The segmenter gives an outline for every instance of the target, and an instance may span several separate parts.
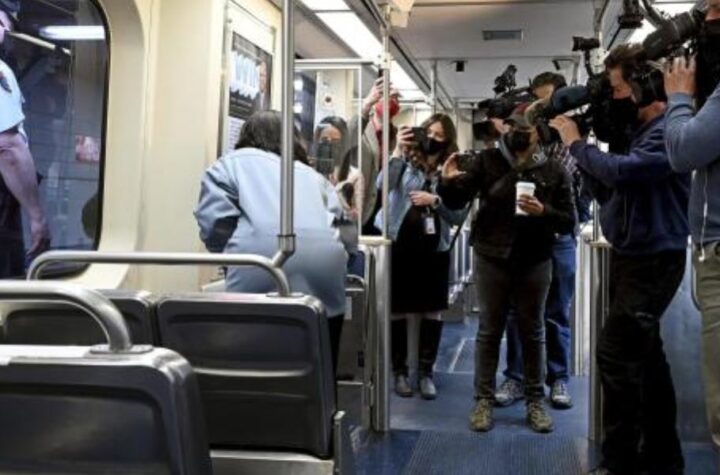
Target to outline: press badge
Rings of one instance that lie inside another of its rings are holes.
[[[436,233],[435,220],[433,216],[429,215],[424,217],[424,223],[425,233],[428,235],[435,235]]]

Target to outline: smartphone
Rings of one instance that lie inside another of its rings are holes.
[[[413,140],[418,146],[422,147],[427,141],[427,137],[426,130],[422,127],[412,127],[411,129],[413,133]]]

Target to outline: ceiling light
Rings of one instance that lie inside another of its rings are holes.
[[[382,51],[382,46],[380,42],[361,20],[352,12],[323,12],[316,15],[361,58],[378,59]]]
[[[46,39],[60,41],[97,41],[105,39],[105,28],[101,26],[81,26],[73,25],[71,26],[65,25],[63,26],[47,26],[40,28],[39,35]]]
[[[348,11],[349,9],[347,5],[344,0],[300,0],[305,6],[311,10],[316,11]]]

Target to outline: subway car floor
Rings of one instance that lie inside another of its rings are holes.
[[[477,319],[466,319],[461,323],[447,323],[436,368],[437,400],[425,401],[418,396],[408,399],[392,396],[392,430],[384,435],[373,434],[358,428],[352,431],[358,474],[369,475],[421,474],[463,475],[468,474],[503,475],[565,475],[584,474],[598,462],[598,447],[588,440],[588,377],[579,377],[571,379],[570,388],[574,401],[574,408],[564,411],[552,410],[556,430],[550,435],[536,435],[526,426],[524,404],[519,402],[508,408],[498,408],[495,412],[495,428],[487,434],[472,433],[468,427],[468,416],[473,404],[472,396],[474,340]],[[710,444],[683,444],[686,460],[686,475],[713,475],[718,473],[717,462]],[[348,404],[349,393],[341,390],[340,405]]]

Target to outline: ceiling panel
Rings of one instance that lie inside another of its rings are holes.
[[[418,0],[413,9],[408,29],[396,31],[415,58],[420,59],[428,71],[432,60],[437,60],[440,81],[453,97],[482,97],[490,95],[494,78],[511,62],[518,67],[518,83],[526,82],[527,78],[545,70],[552,69],[552,57],[571,56],[571,36],[588,36],[592,34],[594,10],[592,0]],[[483,30],[504,30],[521,29],[523,33],[523,41],[498,41],[488,42],[483,40]],[[467,60],[465,73],[455,73],[452,60]]]

